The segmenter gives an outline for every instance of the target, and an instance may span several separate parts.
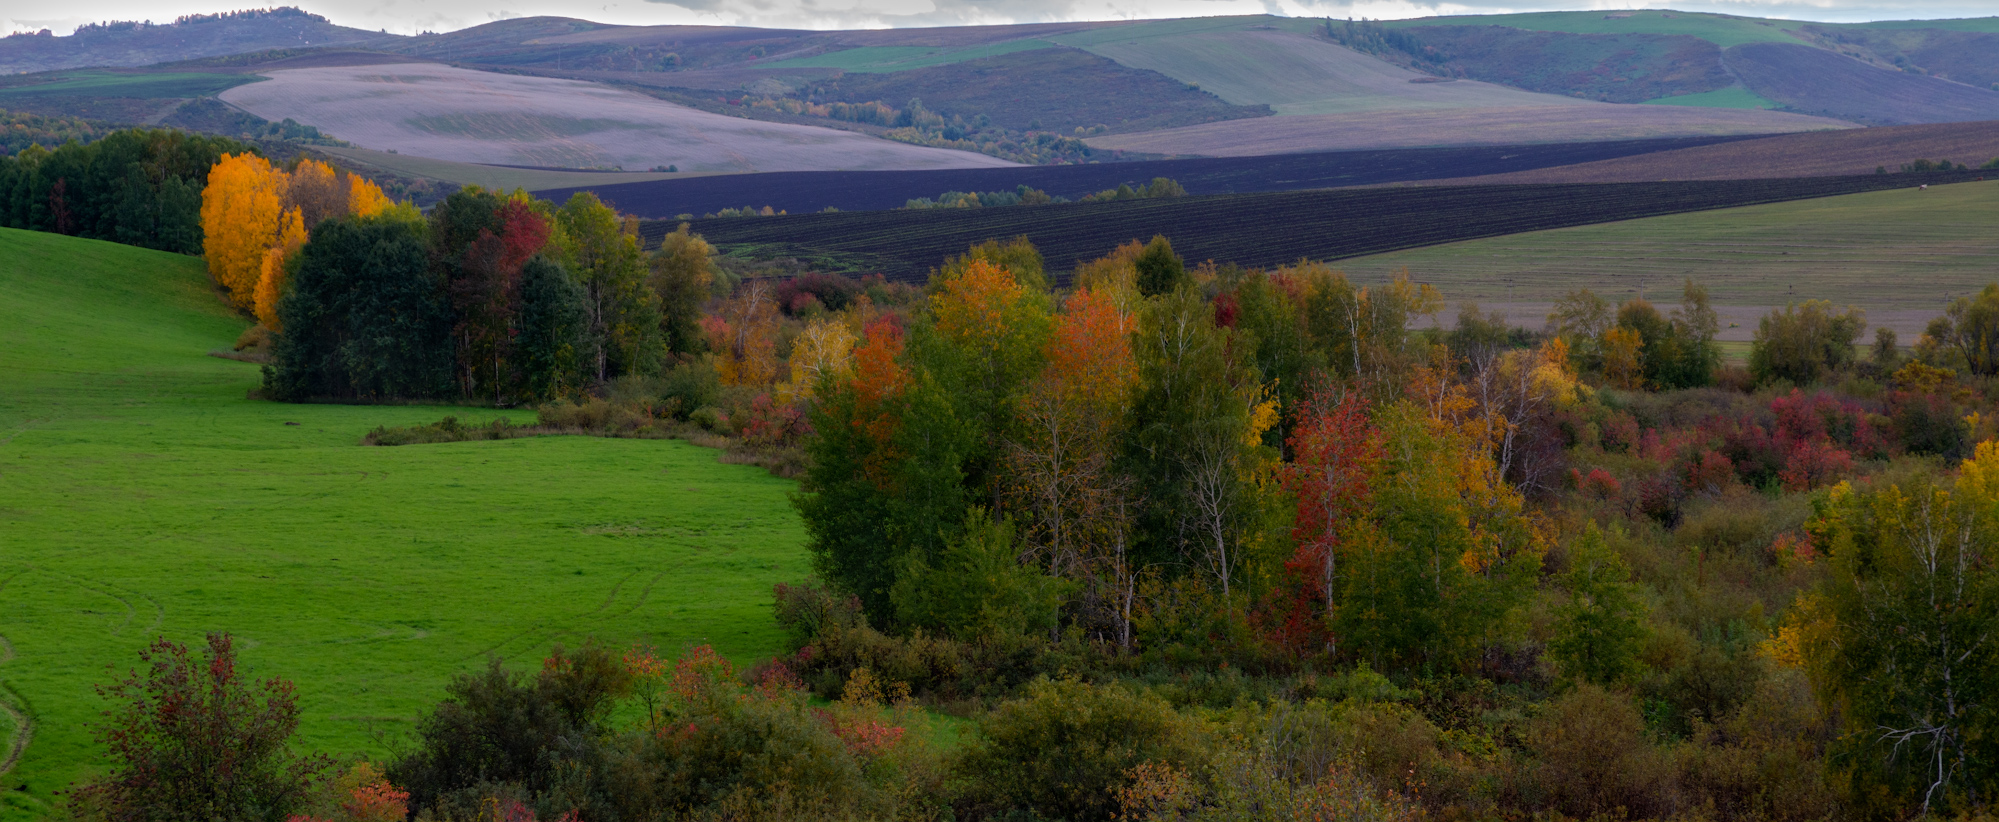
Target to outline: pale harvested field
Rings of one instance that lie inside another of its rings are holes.
[[[1436,284],[1448,299],[1506,303],[1545,303],[1584,286],[1612,301],[1640,295],[1661,302],[1677,301],[1682,280],[1690,276],[1707,284],[1718,305],[1770,306],[1816,298],[1866,308],[1874,319],[1913,333],[1954,298],[1970,294],[1999,278],[1999,181],[1946,185],[1923,191],[1910,188],[1520,234],[1344,260],[1335,264],[1360,281],[1379,281],[1406,265],[1417,280]]]
[[[271,121],[289,118],[317,127],[364,148],[463,162],[582,168],[619,166],[636,171],[673,164],[685,172],[921,169],[1007,166],[1013,164],[986,155],[903,144],[836,129],[755,121],[700,111],[595,83],[483,72],[429,64],[403,64],[272,71],[270,81],[239,87],[221,95],[226,101]]]
[[[1087,46],[1087,50],[1131,67],[1156,71],[1183,82],[1197,85],[1230,103],[1241,105],[1267,104],[1280,115],[1311,115],[1390,111],[1415,111],[1521,107],[1598,107],[1604,104],[1468,80],[1416,83],[1425,76],[1324,40],[1285,31],[1237,30],[1100,42]]]
[[[1259,118],[1205,124],[1148,132],[1092,137],[1086,142],[1097,148],[1185,156],[1243,156],[1321,151],[1442,146],[1503,145],[1709,135],[1762,134],[1853,128],[1841,121],[1778,112],[1662,106],[1594,104],[1532,108],[1472,108]]]
[[[1520,183],[1644,182],[1663,180],[1709,180],[1851,175],[1872,173],[1880,166],[1893,171],[1913,159],[1950,160],[1975,167],[1999,156],[1999,121],[1869,128],[1788,135],[1676,150],[1553,168],[1449,180],[1425,181],[1425,185]]]

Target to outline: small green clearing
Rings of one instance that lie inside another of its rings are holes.
[[[1744,87],[1737,85],[1713,91],[1659,98],[1646,101],[1642,104],[1719,108],[1756,109],[1781,109],[1782,104],[1756,94]]]
[[[38,729],[20,764],[0,780],[0,821],[49,817],[58,791],[98,760],[85,723],[104,707],[90,686],[137,664],[136,652],[155,636],[195,642],[207,631],[232,631],[255,675],[293,679],[301,696],[303,745],[337,754],[386,752],[452,675],[496,658],[532,667],[550,645],[595,637],[617,646],[643,641],[669,654],[705,641],[743,665],[781,650],[781,634],[768,613],[772,584],[808,574],[802,527],[787,502],[794,484],[752,467],[719,464],[716,452],[673,441],[555,437],[386,448],[356,445],[373,426],[430,423],[449,413],[472,422],[533,413],[432,406],[285,405],[244,398],[259,382],[257,366],[206,355],[229,344],[247,324],[219,305],[198,259],[93,241],[0,228],[0,639],[0,689],[31,710]]]
[[[1754,42],[1798,43],[1803,42],[1788,32],[1808,24],[1798,21],[1772,20],[1672,11],[1629,11],[1551,12],[1442,17],[1386,22],[1387,27],[1398,28],[1442,25],[1461,26],[1504,26],[1528,30],[1588,34],[1642,34],[1689,35],[1703,38],[1723,48]]]
[[[760,68],[836,68],[855,73],[880,73],[950,64],[1051,47],[1055,43],[1037,39],[1024,39],[962,49],[934,47],[862,47],[759,65]]]
[[[1433,283],[1453,298],[1485,302],[1548,301],[1585,286],[1612,299],[1677,293],[1683,278],[1692,277],[1708,285],[1716,302],[1725,305],[1777,305],[1818,298],[1875,310],[1939,312],[1952,298],[1970,294],[1999,277],[1999,237],[1989,229],[1999,218],[1999,182],[1963,183],[1916,190],[1921,178],[1911,177],[1909,188],[1526,233],[1345,260],[1336,265],[1355,277],[1373,282],[1406,265],[1418,281]]]
[[[209,96],[234,87],[266,79],[257,75],[192,72],[156,73],[122,73],[101,71],[59,73],[52,81],[0,88],[0,100],[23,97],[62,96],[142,98],[149,99],[186,98]]]

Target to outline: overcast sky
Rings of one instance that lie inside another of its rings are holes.
[[[866,28],[1150,18],[1262,13],[1296,16],[1388,19],[1436,15],[1522,11],[1663,8],[1832,22],[1986,16],[1999,15],[1999,0],[1669,0],[1572,0],[1566,3],[1541,0],[671,0],[261,0],[71,0],[55,4],[41,0],[0,0],[0,31],[51,29],[61,36],[83,23],[110,20],[166,21],[183,14],[225,11],[257,5],[296,5],[347,26],[411,34],[426,30],[446,31],[512,17],[546,15],[566,16],[617,24],[726,24],[792,28]]]

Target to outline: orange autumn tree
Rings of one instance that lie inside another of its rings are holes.
[[[284,211],[284,195],[288,186],[287,175],[260,156],[225,154],[210,172],[202,197],[201,220],[204,233],[204,255],[212,278],[226,290],[231,306],[247,312],[254,308],[256,286],[262,277],[266,253],[276,244]]]
[[[716,351],[716,366],[724,385],[765,386],[777,381],[779,364],[776,348],[780,320],[774,290],[767,281],[755,281],[746,284],[724,303],[719,316],[705,317],[703,323],[711,350]]]
[[[204,252],[212,278],[227,290],[232,307],[253,313],[264,326],[278,332],[276,305],[283,293],[286,260],[306,242],[313,227],[324,220],[344,216],[372,217],[395,205],[374,183],[311,159],[301,159],[290,172],[274,167],[262,156],[225,154],[211,171],[201,199]]]
[[[307,242],[305,221],[299,208],[291,208],[284,211],[274,245],[265,252],[254,296],[255,315],[260,323],[273,332],[283,332],[277,311],[277,302],[282,293],[287,258]]]
[[[1020,398],[1005,456],[1005,490],[1009,507],[1022,516],[1025,558],[1052,574],[1092,583],[1092,598],[1118,624],[1120,644],[1129,648],[1131,611],[1136,593],[1136,572],[1128,554],[1131,487],[1114,463],[1138,375],[1131,343],[1132,318],[1119,308],[1108,290],[1091,288],[1071,295],[1042,347],[1043,366]]]

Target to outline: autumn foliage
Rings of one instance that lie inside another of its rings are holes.
[[[304,244],[312,226],[332,217],[376,214],[389,204],[378,187],[366,179],[341,172],[321,162],[304,158],[289,171],[277,168],[260,155],[227,154],[211,169],[202,196],[201,221],[204,234],[203,251],[212,277],[237,309],[253,313],[267,327],[276,330],[276,303],[283,290],[286,260]]]

